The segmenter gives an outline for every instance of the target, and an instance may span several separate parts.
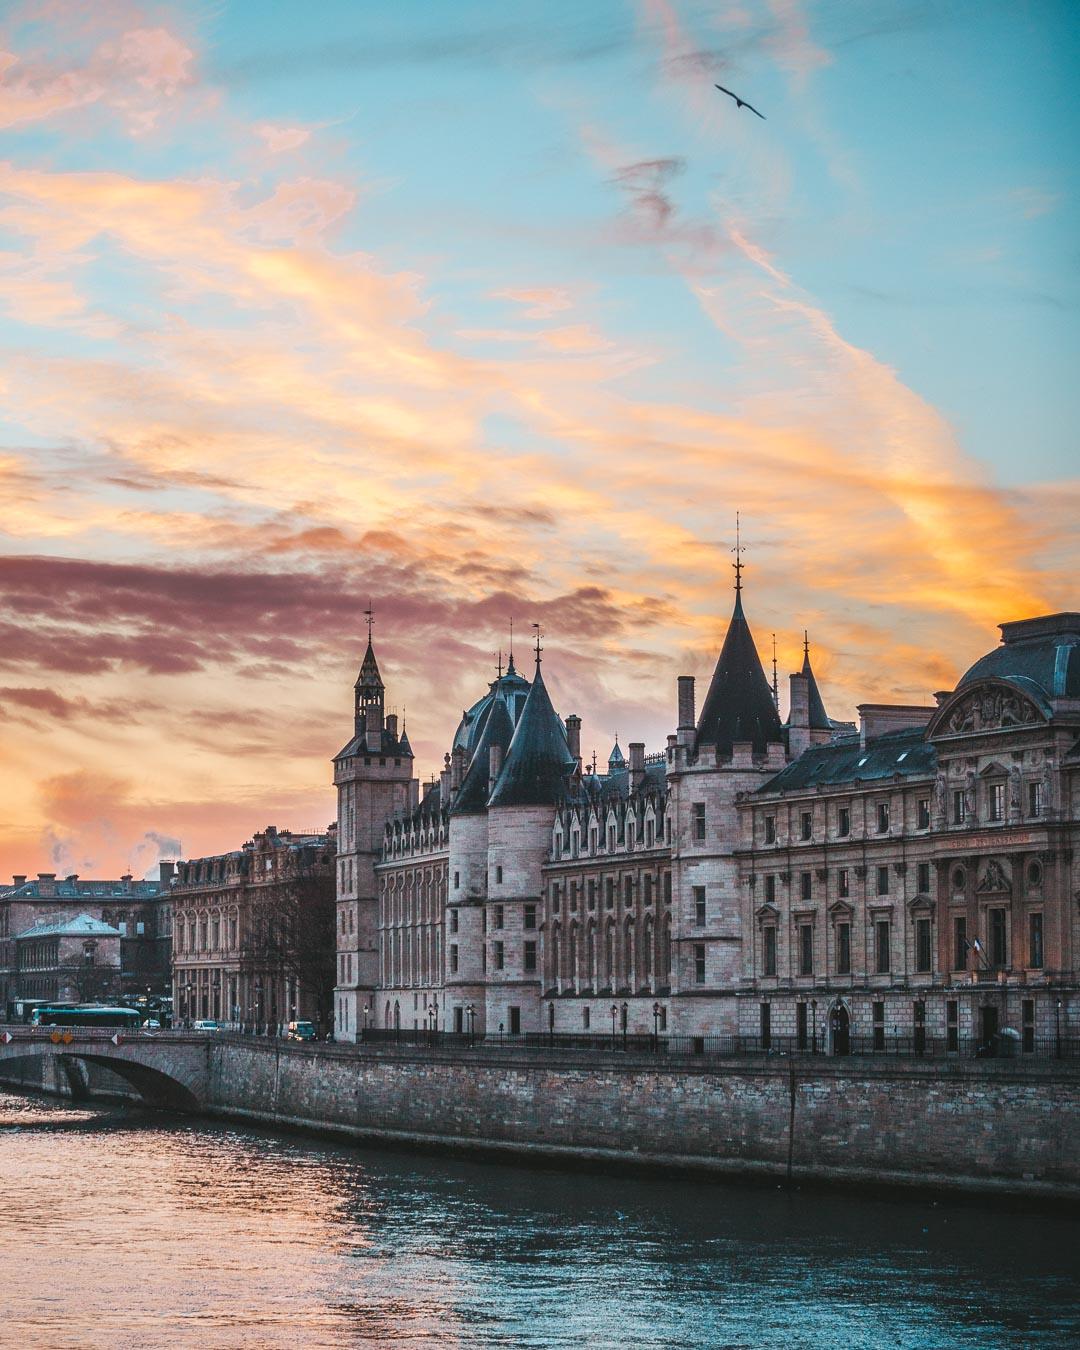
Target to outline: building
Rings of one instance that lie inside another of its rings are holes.
[[[782,723],[744,611],[740,561],[733,614],[699,713],[691,676],[678,679],[675,727],[662,750],[613,746],[605,771],[581,762],[579,716],[558,717],[546,688],[538,645],[531,682],[509,665],[459,721],[439,779],[420,794],[407,741],[382,715],[384,691],[370,639],[356,690],[353,738],[334,762],[342,830],[338,866],[338,1034],[438,1029],[478,1034],[659,1032],[740,1038],[748,1046],[848,1050],[894,1047],[966,1051],[1013,1027],[1027,1052],[1080,1031],[1077,979],[1080,804],[1080,614],[1067,613],[1002,624],[1002,643],[925,706],[863,704],[858,726],[828,717],[805,643],[802,669],[791,675],[788,720]]]
[[[0,887],[0,1006],[7,1012],[13,1002],[27,997],[82,998],[81,994],[62,995],[61,988],[72,988],[71,944],[79,935],[79,924],[100,924],[110,932],[82,933],[88,943],[93,943],[93,971],[81,968],[77,985],[84,990],[100,985],[100,996],[162,995],[170,989],[171,931],[170,892],[174,863],[162,861],[157,879],[137,881],[128,874],[116,880],[87,880],[73,874],[59,880],[54,873],[39,873],[34,881],[17,874],[9,886]],[[47,964],[53,954],[57,964]]]
[[[174,919],[173,962],[173,1012],[179,1020],[211,1019],[264,1031],[280,1030],[286,1022],[303,1018],[325,1026],[332,1016],[331,992],[334,985],[334,864],[337,831],[296,833],[269,826],[238,849],[221,855],[180,862],[172,892]]]

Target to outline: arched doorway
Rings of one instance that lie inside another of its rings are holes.
[[[845,1056],[851,1053],[850,1035],[850,1018],[847,1008],[841,1003],[837,1003],[830,1011],[830,1019],[829,1023],[831,1046],[831,1054],[839,1056]]]

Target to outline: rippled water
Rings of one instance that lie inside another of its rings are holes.
[[[613,1347],[1018,1347],[1075,1345],[1080,1337],[1077,1224],[1067,1219],[907,1200],[889,1201],[713,1185],[572,1175],[352,1149],[306,1139],[163,1118],[133,1110],[80,1110],[0,1093],[0,1345],[16,1347],[279,1347],[406,1346]]]

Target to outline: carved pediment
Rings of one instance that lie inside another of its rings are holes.
[[[769,903],[760,906],[755,912],[755,916],[760,924],[767,922],[772,922],[778,920],[779,912],[776,906]]]
[[[912,898],[908,905],[909,911],[913,913],[924,913],[928,914],[932,917],[935,906],[934,901],[928,896],[924,894],[919,894]]]
[[[1008,892],[1011,888],[1011,882],[1002,865],[997,859],[991,859],[988,863],[976,888],[977,893],[1000,892]]]
[[[964,694],[944,710],[944,715],[930,728],[931,734],[957,735],[1032,724],[1042,720],[1040,712],[1032,701],[1014,689],[997,686],[985,686]]]
[[[833,921],[846,921],[850,920],[854,912],[853,906],[845,900],[838,900],[828,907],[828,914]]]

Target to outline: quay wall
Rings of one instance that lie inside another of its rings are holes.
[[[214,1114],[342,1134],[364,1141],[579,1165],[693,1172],[784,1181],[918,1187],[1080,1200],[1080,1067],[1056,1062],[935,1062],[837,1059],[733,1060],[701,1065],[660,1066],[643,1058],[572,1054],[537,1058],[511,1051],[442,1057],[419,1050],[393,1054],[363,1047],[305,1046],[235,1039],[215,1043],[209,1061],[205,1109]]]

